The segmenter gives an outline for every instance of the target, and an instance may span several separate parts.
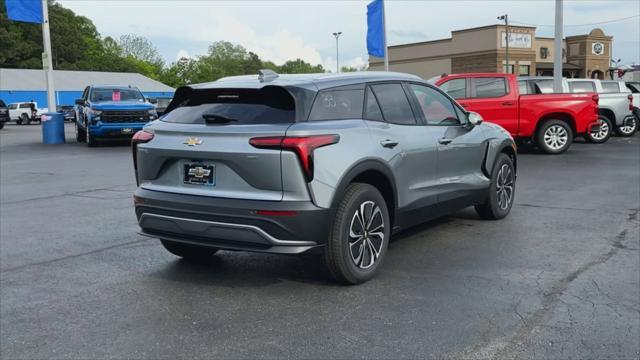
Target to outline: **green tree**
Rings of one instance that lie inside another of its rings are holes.
[[[325,72],[325,71],[322,65],[312,65],[306,62],[301,59],[297,59],[295,60],[291,60],[286,62],[282,65],[278,67],[279,73],[287,74],[298,73],[321,73]]]

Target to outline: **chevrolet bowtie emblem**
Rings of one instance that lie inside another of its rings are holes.
[[[198,138],[190,137],[191,138],[187,138],[183,143],[189,146],[193,146],[202,144],[203,140],[202,140]]]

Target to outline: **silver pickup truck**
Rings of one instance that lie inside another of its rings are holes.
[[[633,106],[633,98],[631,92],[626,86],[624,81],[611,80],[585,79],[567,79],[570,92],[574,93],[591,92],[597,92],[599,95],[599,110],[603,123],[600,128],[601,132],[598,136],[608,137],[612,127],[618,135],[626,137],[633,136],[638,128],[638,122],[632,114]]]
[[[632,92],[633,100],[633,106],[634,108],[633,113],[635,117],[636,123],[637,121],[640,125],[640,81],[627,81],[626,84],[627,88]]]

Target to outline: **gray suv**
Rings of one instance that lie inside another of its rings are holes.
[[[392,233],[474,204],[481,218],[498,219],[507,216],[513,203],[516,177],[516,147],[510,135],[499,126],[483,122],[479,115],[466,112],[444,92],[415,76],[397,73],[367,72],[336,74],[279,75],[264,69],[259,75],[224,78],[215,82],[178,88],[165,115],[135,134],[132,142],[134,165],[138,187],[134,195],[135,209],[142,235],[159,238],[166,249],[177,256],[199,260],[206,259],[220,249],[286,254],[313,252],[323,254],[328,268],[337,281],[347,284],[361,283],[371,278],[382,265]]]

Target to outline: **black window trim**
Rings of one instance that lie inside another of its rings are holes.
[[[456,107],[464,114],[468,116],[468,112],[457,103],[455,99],[448,94],[437,86],[431,84],[414,81],[406,81],[406,85],[413,84],[428,87],[436,91],[445,96],[451,103],[454,108],[454,113]],[[458,117],[459,124],[429,124],[424,117],[422,111],[418,111],[420,114],[420,118],[424,126],[457,126],[459,127],[464,126],[468,123],[468,119],[464,122]],[[410,91],[411,96],[412,107],[415,106],[418,110],[420,109],[418,101],[413,92],[414,91]],[[457,111],[456,116],[457,118]]]
[[[374,96],[378,102],[383,118],[385,123],[390,124],[401,126],[422,126],[422,117],[416,115],[415,109],[412,100],[411,96],[407,93],[407,89],[405,88],[404,81],[398,80],[392,80],[388,81],[379,81],[367,82],[366,84],[369,88],[376,85],[387,84],[396,84],[400,85],[405,94],[411,110],[414,117],[415,123],[411,124],[401,124],[393,122],[388,121],[384,115],[384,112],[375,92],[371,89]],[[377,121],[375,120],[367,120],[370,121]]]
[[[496,76],[470,76],[469,79],[473,81],[471,81],[471,99],[497,99],[511,94],[510,83],[509,85],[508,77],[504,76],[500,76],[497,73]],[[500,78],[504,80],[506,93],[500,96],[486,97],[477,97],[476,86],[474,79],[484,79],[486,78]]]

